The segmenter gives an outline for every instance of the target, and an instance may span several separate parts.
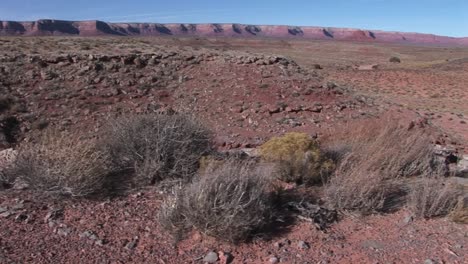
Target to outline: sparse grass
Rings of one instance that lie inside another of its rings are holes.
[[[96,149],[94,140],[80,140],[77,134],[63,133],[55,131],[49,130],[41,136],[37,143],[25,143],[20,146],[15,164],[9,173],[13,174],[18,178],[25,181],[31,189],[44,191],[56,194],[67,195],[78,197],[91,195],[102,191],[109,171],[107,156],[102,152]]]
[[[404,178],[416,176],[428,178],[443,175],[445,171],[445,164],[438,162],[435,157],[430,139],[426,131],[414,124],[407,126],[400,124],[390,117],[386,117],[379,120],[373,120],[349,129],[344,133],[348,136],[345,141],[349,146],[349,152],[345,154],[326,187],[325,192],[329,203],[335,208],[347,210],[354,210],[366,213],[390,211],[404,204],[404,198],[406,191],[404,187]]]
[[[462,190],[452,183],[448,183],[446,178],[442,177],[435,177],[433,178],[420,178],[419,181],[411,186],[408,202],[409,207],[417,217],[426,218],[445,216],[452,212],[455,207],[456,207],[458,199],[462,195]]]
[[[283,136],[273,138],[260,147],[260,154],[263,161],[276,164],[278,168],[280,179],[287,182],[291,182],[311,184],[322,182],[331,172],[334,168],[334,164],[331,159],[327,159],[320,149],[318,143],[312,139],[306,133],[288,133]]]
[[[199,161],[201,157],[209,152],[211,147],[211,132],[195,119],[189,116],[180,114],[169,115],[159,114],[128,116],[111,122],[107,132],[104,136],[103,147],[110,157],[115,167],[125,170],[129,169],[135,171],[135,184],[140,185],[146,185],[169,179],[181,179],[187,181],[195,174],[199,166]]]
[[[258,167],[252,163],[235,160],[228,160],[222,165],[208,169],[206,173],[202,175],[189,185],[178,191],[175,196],[166,200],[162,207],[158,217],[161,224],[174,236],[179,237],[189,230],[194,229],[206,235],[215,237],[221,240],[232,242],[241,242],[246,241],[271,223],[275,214],[274,198],[273,189],[269,178],[271,171],[264,167]]]
[[[458,198],[458,200],[457,204],[450,214],[450,218],[455,222],[463,224],[468,224],[468,196],[465,192],[465,195]]]

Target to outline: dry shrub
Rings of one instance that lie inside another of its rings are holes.
[[[114,165],[122,170],[134,170],[136,183],[141,185],[152,184],[167,179],[180,179],[189,180],[197,170],[199,161],[202,156],[210,151],[211,132],[199,122],[190,116],[179,114],[170,115],[156,114],[125,117],[112,122],[104,138],[103,147],[110,157]]]
[[[444,173],[444,164],[437,162],[431,142],[427,131],[423,128],[416,126],[412,123],[408,126],[404,126],[391,117],[386,117],[379,120],[371,120],[357,126],[348,128],[345,133],[348,137],[344,139],[350,150],[344,155],[326,188],[325,193],[332,206],[341,209],[356,210],[366,213],[378,211],[388,211],[402,204],[402,196],[405,192],[402,184],[403,179],[413,176],[433,177]]]
[[[458,223],[464,224],[468,224],[468,194],[463,195],[465,196],[459,196],[457,204],[450,215],[451,220]]]
[[[462,190],[456,184],[448,182],[446,178],[442,177],[434,177],[432,178],[424,178],[418,179],[418,181],[411,186],[408,202],[409,207],[417,217],[426,218],[445,216],[449,214],[456,207],[458,199],[462,195]]]
[[[389,61],[393,63],[401,63],[401,59],[398,57],[394,56],[390,58]]]
[[[103,190],[107,175],[109,174],[109,169],[107,156],[102,152],[96,149],[94,140],[80,140],[77,134],[63,133],[55,131],[48,131],[40,137],[37,143],[25,143],[20,145],[14,168],[10,171],[20,179],[25,181],[31,189],[41,190],[58,194],[67,195],[78,197],[94,194]]]
[[[206,173],[191,184],[181,190],[173,197],[167,200],[162,207],[159,216],[160,223],[173,234],[178,235],[190,229],[195,229],[206,235],[230,242],[241,242],[250,238],[257,232],[271,223],[275,211],[273,189],[270,183],[269,177],[271,170],[266,167],[259,167],[250,162],[229,160],[213,169],[208,169]]]
[[[16,175],[10,171],[13,169],[17,156],[17,151],[14,150],[10,148],[11,149],[7,149],[0,151],[0,190],[6,188],[7,188],[13,185],[16,179]]]
[[[260,147],[260,155],[263,161],[277,164],[280,179],[287,182],[291,182],[311,184],[320,182],[330,174],[334,167],[334,164],[331,159],[327,159],[320,149],[318,143],[310,138],[310,136],[304,133],[293,133],[288,133],[281,137],[274,137]]]

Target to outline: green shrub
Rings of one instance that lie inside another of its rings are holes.
[[[208,169],[205,174],[183,189],[178,191],[175,196],[165,201],[159,213],[159,222],[174,235],[179,236],[191,229],[195,229],[206,235],[230,242],[241,242],[251,238],[254,234],[270,224],[275,214],[274,197],[273,188],[269,179],[271,171],[264,167],[258,167],[248,162],[229,160],[222,164]]]
[[[271,139],[260,147],[260,155],[263,161],[270,162],[276,164],[279,170],[279,176],[281,180],[288,182],[304,183],[309,184],[318,183],[322,181],[330,174],[334,167],[333,161],[325,157],[319,147],[318,143],[310,138],[307,134],[303,133],[288,133],[281,137],[276,137]]]
[[[152,184],[167,179],[177,179],[190,180],[199,167],[200,158],[210,151],[211,141],[211,132],[199,122],[190,116],[178,114],[171,115],[157,114],[150,114],[121,118],[111,123],[103,139],[103,148],[109,155],[115,167],[125,171],[129,169],[135,172],[135,180],[138,185]]]

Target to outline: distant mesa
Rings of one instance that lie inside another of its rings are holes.
[[[222,33],[224,30],[221,24],[212,24],[213,32],[218,33]]]
[[[196,32],[197,28],[198,27],[194,24],[180,24],[180,28],[182,32],[188,33],[189,32]]]
[[[328,29],[324,29],[322,30],[324,35],[329,38],[334,38],[334,37],[331,31],[327,30]]]
[[[253,25],[247,25],[245,28],[246,31],[253,35],[256,35],[262,31],[260,27]]]
[[[459,38],[416,33],[390,32],[376,30],[372,31],[359,29],[312,27],[304,26],[253,25],[235,24],[187,24],[173,23],[169,24],[151,23],[110,23],[96,20],[90,21],[68,21],[49,19],[42,19],[37,21],[24,22],[10,21],[0,21],[0,36],[169,36],[188,35],[200,37],[244,37],[249,38],[262,37],[277,38],[281,39],[298,38],[314,40],[333,40],[356,41],[387,43],[400,43],[436,45],[468,46],[468,38]]]
[[[288,33],[294,36],[303,36],[304,34],[303,30],[299,27],[296,26],[292,27],[288,27]]]
[[[235,33],[240,34],[242,34],[242,25],[238,24],[232,24],[232,29]]]

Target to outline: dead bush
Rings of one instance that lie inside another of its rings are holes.
[[[398,57],[394,56],[390,58],[389,61],[393,63],[401,63],[401,59]]]
[[[459,187],[452,183],[448,182],[446,178],[442,177],[436,177],[432,178],[420,178],[416,183],[412,184],[409,196],[408,203],[409,207],[417,217],[426,218],[445,216],[449,214],[456,206],[458,200],[462,193],[462,191]]]
[[[464,224],[468,224],[468,194],[465,193],[465,195],[459,196],[457,204],[453,210],[450,215],[451,220],[458,223]]]
[[[270,184],[269,176],[271,172],[267,167],[259,167],[250,162],[229,160],[213,169],[208,169],[206,173],[185,188],[177,192],[173,198],[167,200],[162,207],[159,216],[160,223],[173,234],[177,235],[191,229],[195,229],[206,235],[230,242],[241,242],[251,238],[254,234],[270,224],[275,213],[273,188]]]
[[[439,163],[435,157],[433,146],[426,130],[413,124],[404,126],[391,117],[387,117],[379,120],[373,120],[362,123],[355,127],[348,128],[345,133],[347,137],[344,141],[350,150],[343,156],[335,172],[327,186],[325,192],[329,202],[333,206],[340,209],[356,210],[366,213],[378,211],[387,211],[403,204],[403,197],[406,192],[402,185],[405,178],[415,176],[433,177],[444,174],[445,164]]]
[[[16,175],[13,173],[11,171],[14,166],[16,158],[17,158],[17,151],[14,150],[10,148],[11,149],[7,149],[0,151],[0,190],[6,188],[7,188],[13,185],[16,179]]]
[[[94,194],[103,190],[104,184],[109,171],[108,160],[104,153],[96,149],[94,140],[80,140],[76,134],[62,133],[55,131],[48,131],[41,136],[37,143],[25,143],[20,145],[17,158],[13,167],[10,173],[14,174],[20,179],[25,181],[31,189],[41,190],[53,193],[78,197]]]
[[[103,147],[110,157],[114,165],[123,170],[130,169],[135,171],[135,182],[140,185],[152,184],[167,179],[180,179],[189,180],[197,170],[199,161],[202,156],[210,151],[211,132],[199,122],[190,116],[179,114],[170,115],[156,114],[133,116],[118,119],[111,123],[103,141]]]
[[[291,182],[311,184],[320,182],[330,174],[334,167],[334,163],[331,159],[327,159],[320,149],[318,143],[310,138],[306,133],[288,133],[281,137],[274,137],[260,147],[260,155],[263,161],[273,163],[277,165],[280,179],[287,182]]]

